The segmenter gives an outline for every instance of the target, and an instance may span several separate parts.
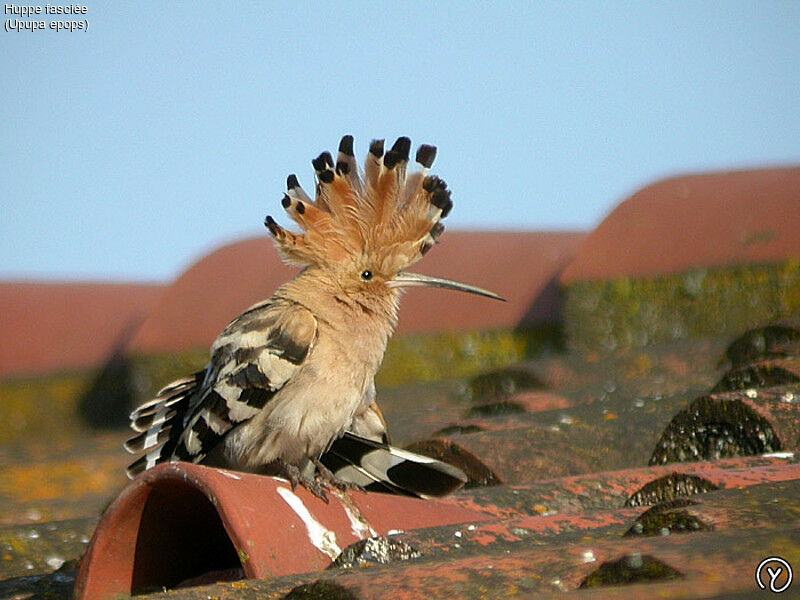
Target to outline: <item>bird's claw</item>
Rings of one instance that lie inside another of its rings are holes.
[[[322,484],[316,477],[311,479],[305,477],[297,466],[281,461],[274,463],[274,469],[276,473],[286,478],[290,484],[293,492],[300,485],[325,502],[329,503],[327,492],[329,488]]]
[[[305,476],[299,467],[279,460],[275,466],[277,472],[288,480],[293,490],[299,485],[303,487],[326,503],[329,503],[328,493],[337,490],[344,492],[351,491],[364,491],[363,487],[356,484],[338,479],[319,459],[311,459],[316,468],[316,474],[310,478]]]

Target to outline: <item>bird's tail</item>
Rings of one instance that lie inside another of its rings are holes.
[[[367,490],[415,496],[425,498],[446,496],[463,486],[467,480],[466,475],[459,469],[451,465],[429,457],[417,454],[347,432],[333,443],[329,450],[321,458],[321,462],[334,473],[337,479],[358,485]]]
[[[145,403],[132,412],[130,416],[130,426],[138,434],[125,442],[124,446],[127,451],[133,454],[149,450],[146,454],[127,467],[127,475],[132,478],[141,472],[170,459],[180,437],[184,417],[191,408],[191,400],[202,383],[206,372],[200,371],[193,375],[174,381],[158,392],[155,398]]]

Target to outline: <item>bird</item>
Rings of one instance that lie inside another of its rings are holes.
[[[499,300],[505,299],[490,291],[468,284],[407,271],[435,245],[444,230],[442,222],[453,206],[450,190],[443,179],[429,173],[437,152],[436,146],[421,144],[415,153],[416,170],[408,171],[412,141],[401,136],[387,152],[383,139],[372,140],[362,170],[355,159],[353,135],[341,137],[336,162],[327,150],[311,161],[315,172],[315,199],[306,194],[295,174],[289,175],[281,204],[300,232],[284,228],[268,215],[264,223],[283,261],[301,269],[295,277],[278,288],[271,297],[250,307],[230,323],[212,344],[209,364],[202,370],[169,384],[129,416],[136,435],[125,443],[125,449],[134,454],[147,451],[126,469],[130,478],[165,461],[183,461],[236,470],[285,477],[294,487],[299,483],[327,501],[326,489],[351,487],[427,498],[446,495],[466,483],[464,472],[452,465],[391,446],[384,418],[377,403],[374,379],[397,323],[400,292],[406,288],[423,286],[455,290]]]

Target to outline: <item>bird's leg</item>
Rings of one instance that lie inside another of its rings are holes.
[[[279,459],[272,464],[275,474],[284,476],[290,483],[293,491],[299,483],[313,494],[328,504],[327,490],[331,488],[316,478],[306,478],[298,467]]]
[[[334,487],[344,491],[352,490],[365,491],[362,487],[357,484],[340,480],[323,464],[319,458],[312,458],[310,459],[317,469],[317,480],[329,487]]]
[[[272,465],[274,468],[275,474],[279,476],[283,475],[290,483],[293,491],[298,484],[304,479],[300,470],[297,466],[287,463],[284,461],[279,459]]]

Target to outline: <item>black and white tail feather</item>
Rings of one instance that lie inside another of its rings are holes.
[[[355,484],[369,491],[385,492],[427,498],[446,496],[463,486],[468,479],[460,469],[446,463],[347,432],[333,443],[330,449],[321,457],[321,461],[340,480]]]
[[[178,459],[174,456],[186,415],[191,414],[198,397],[198,392],[207,371],[199,371],[192,375],[175,381],[161,389],[154,399],[140,406],[130,414],[131,428],[139,434],[126,441],[124,447],[129,453],[136,454],[147,450],[148,452],[126,468],[129,479],[159,463]],[[203,456],[199,456],[193,462],[198,462]]]

